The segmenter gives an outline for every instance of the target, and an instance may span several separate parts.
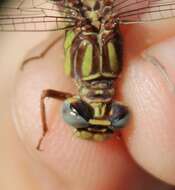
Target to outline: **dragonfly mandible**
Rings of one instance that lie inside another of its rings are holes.
[[[102,141],[106,139],[114,133],[124,127],[129,117],[129,109],[123,103],[114,100],[115,92],[114,82],[121,73],[123,64],[122,57],[123,50],[122,47],[122,36],[120,30],[120,25],[150,22],[175,17],[175,0],[13,0],[3,4],[0,8],[0,31],[31,31],[35,32],[46,31],[56,31],[65,30],[65,36],[64,48],[65,52],[65,63],[64,65],[66,74],[74,79],[78,89],[78,94],[74,95],[70,93],[49,89],[43,91],[40,102],[41,114],[41,118],[43,133],[36,149],[41,150],[41,144],[48,130],[45,109],[45,98],[55,98],[64,101],[62,110],[64,121],[74,128],[74,134],[83,139],[92,139],[98,141]]]

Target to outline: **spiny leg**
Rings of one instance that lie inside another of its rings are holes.
[[[166,69],[163,64],[161,64],[159,60],[155,57],[151,55],[147,54],[149,53],[144,53],[142,56],[144,60],[146,60],[153,64],[160,72],[168,84],[173,93],[175,93],[175,85],[169,76],[169,75]]]
[[[30,57],[23,61],[22,65],[21,66],[20,68],[22,71],[26,64],[27,64],[31,61],[33,60],[40,59],[45,56],[52,47],[59,41],[63,38],[63,35],[58,36],[55,40],[54,38],[54,41],[52,42],[47,46],[46,47],[39,55],[34,56]]]
[[[48,128],[46,120],[46,116],[45,101],[46,98],[53,98],[55,99],[62,100],[62,101],[73,96],[72,94],[65,92],[55,90],[51,89],[48,89],[43,91],[40,99],[40,108],[41,118],[41,122],[43,130],[43,132],[42,136],[39,141],[37,146],[37,150],[41,150],[40,147],[43,140],[48,130]]]

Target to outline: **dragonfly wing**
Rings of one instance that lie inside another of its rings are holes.
[[[49,31],[62,30],[68,28],[74,27],[76,18],[75,17],[75,12],[73,9],[66,7],[59,7],[57,2],[56,1],[46,0],[14,0],[9,2],[8,2],[0,6],[0,31]]]
[[[114,4],[113,9],[115,16],[119,21],[122,24],[126,24],[139,23],[153,21],[171,18],[174,17],[175,17],[175,0],[122,0]]]

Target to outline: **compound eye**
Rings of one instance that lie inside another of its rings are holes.
[[[126,106],[116,103],[113,103],[111,110],[111,114],[109,119],[111,122],[111,129],[114,131],[120,128],[124,127],[124,126],[128,120],[129,118],[129,112]]]
[[[62,112],[63,112],[63,117],[66,123],[67,123],[72,126],[76,128],[87,128],[89,125],[88,120],[93,117],[93,109],[86,103],[80,100],[78,101],[71,103],[69,101],[65,101]]]

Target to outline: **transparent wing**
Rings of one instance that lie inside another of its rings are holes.
[[[115,16],[120,22],[124,24],[137,23],[152,21],[165,19],[175,17],[175,0],[119,0],[118,2],[117,0],[113,6],[113,12],[115,12]]]
[[[0,6],[0,31],[50,31],[61,30],[73,27],[75,26],[76,16],[77,12],[74,9],[70,7],[66,7],[59,5],[58,4],[59,1],[49,0],[10,0],[12,1],[8,1]]]

